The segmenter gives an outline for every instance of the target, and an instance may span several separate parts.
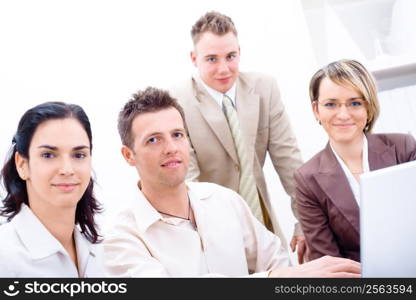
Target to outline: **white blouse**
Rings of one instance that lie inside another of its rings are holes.
[[[0,252],[0,277],[104,277],[105,274],[102,263],[102,254],[100,254],[100,246],[91,244],[75,226],[74,235],[78,261],[79,271],[62,245],[44,226],[27,205],[22,204],[21,210],[11,221],[0,226],[0,239],[1,243]]]
[[[359,183],[355,177],[353,175],[342,159],[341,159],[332,146],[331,147],[331,148],[334,154],[342,168],[346,176],[356,201],[359,206],[360,204],[360,187]],[[370,171],[369,167],[368,154],[368,143],[365,135],[363,135],[362,158],[362,163],[363,173],[365,173]]]

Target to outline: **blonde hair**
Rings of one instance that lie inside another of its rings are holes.
[[[309,89],[310,98],[311,102],[318,100],[319,94],[319,89],[321,82],[324,78],[328,78],[333,82],[339,85],[351,87],[358,91],[367,102],[367,123],[364,129],[365,133],[370,133],[379,115],[380,110],[377,92],[376,82],[374,78],[371,74],[359,61],[343,59],[331,63],[317,71],[313,76],[310,82]]]
[[[237,31],[233,22],[231,18],[225,15],[215,11],[211,11],[200,17],[197,21],[193,26],[191,30],[191,35],[194,45],[198,42],[201,37],[203,33],[208,32],[221,36],[231,32],[237,37]]]

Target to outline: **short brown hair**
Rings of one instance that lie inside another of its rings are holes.
[[[118,117],[118,129],[122,143],[126,146],[131,148],[134,142],[134,138],[131,129],[134,118],[141,114],[151,112],[156,112],[164,109],[173,108],[177,109],[181,116],[184,123],[185,129],[186,127],[184,111],[175,98],[171,97],[167,91],[148,86],[144,91],[139,91],[133,95],[131,99],[125,104]]]
[[[208,31],[213,33],[217,35],[224,35],[230,32],[234,33],[237,37],[237,31],[233,22],[231,18],[218,12],[212,11],[208,12],[197,20],[197,21],[192,27],[191,31],[191,35],[194,45],[198,42],[202,34]]]
[[[336,84],[343,86],[348,86],[353,88],[361,94],[364,99],[368,102],[367,111],[367,123],[364,129],[365,133],[370,133],[379,115],[380,110],[377,92],[376,82],[374,78],[371,74],[359,61],[343,59],[331,63],[318,70],[313,76],[310,82],[309,89],[310,98],[311,102],[318,100],[319,96],[319,90],[321,82],[324,78],[328,78]]]

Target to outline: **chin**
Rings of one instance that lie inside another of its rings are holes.
[[[185,176],[181,176],[183,175],[179,176],[171,176],[168,178],[166,178],[163,180],[162,181],[165,186],[173,187],[178,186],[184,183],[185,181]]]
[[[338,143],[349,143],[353,141],[357,136],[355,135],[349,135],[351,134],[345,135],[339,135],[339,134],[334,137],[332,137],[332,140]]]

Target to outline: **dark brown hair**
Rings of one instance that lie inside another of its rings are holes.
[[[132,147],[134,140],[131,129],[134,118],[141,114],[151,112],[156,112],[164,109],[173,108],[177,109],[181,116],[184,123],[185,129],[186,127],[184,111],[175,98],[171,97],[167,91],[148,86],[144,91],[139,91],[133,95],[131,99],[127,102],[119,114],[118,121],[118,129],[123,146],[124,145],[130,148]]]
[[[17,130],[12,141],[12,146],[7,160],[1,172],[1,178],[7,194],[3,201],[4,206],[0,211],[0,215],[7,217],[9,222],[20,210],[22,203],[29,205],[26,186],[26,182],[19,177],[15,162],[15,153],[17,152],[23,157],[30,159],[29,154],[29,148],[34,134],[39,125],[49,120],[72,118],[78,120],[86,132],[89,139],[91,152],[92,150],[92,134],[89,120],[85,112],[80,106],[73,104],[68,104],[61,102],[47,102],[36,106],[26,111],[20,120]],[[77,204],[75,219],[75,224],[79,225],[83,234],[90,242],[94,243],[98,242],[100,236],[97,231],[96,224],[94,218],[95,214],[101,211],[101,208],[93,193],[94,185],[94,180],[91,178],[86,190]]]

